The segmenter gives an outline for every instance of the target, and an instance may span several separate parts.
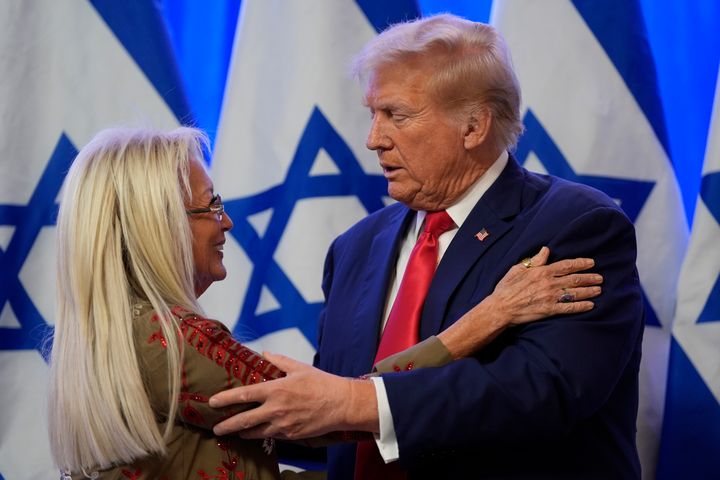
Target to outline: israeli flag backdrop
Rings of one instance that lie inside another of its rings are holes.
[[[527,130],[516,152],[524,166],[595,186],[615,198],[636,225],[639,247],[638,265],[648,310],[641,377],[642,386],[638,433],[644,479],[717,478],[720,462],[720,157],[720,84],[701,177],[689,164],[694,151],[704,151],[711,106],[699,85],[685,81],[679,103],[668,104],[668,77],[678,81],[700,71],[696,45],[713,68],[709,91],[714,89],[720,54],[720,32],[720,6],[713,0],[677,3],[648,0],[452,0],[245,0],[221,0],[200,6],[196,0],[140,0],[132,2],[101,0],[6,0],[0,5],[0,287],[0,480],[58,479],[51,462],[45,422],[47,367],[43,343],[54,322],[54,220],[65,171],[79,148],[103,127],[132,124],[168,128],[197,121],[216,138],[212,176],[236,225],[224,249],[229,278],[211,287],[201,299],[204,308],[257,350],[271,350],[310,362],[315,348],[315,327],[322,300],[320,287],[323,258],[332,239],[359,219],[390,202],[375,155],[364,147],[370,117],[361,105],[362,89],[346,75],[349,61],[371,37],[392,22],[447,10],[484,22],[493,3],[492,21],[507,38],[524,94],[523,117]],[[683,49],[659,56],[647,46],[646,25],[654,27],[653,48],[676,42],[675,31],[693,32]],[[660,10],[675,12],[671,22],[658,22]],[[186,83],[193,101],[194,117],[184,94]],[[663,75],[656,79],[653,52]],[[687,220],[695,213],[689,242]],[[676,178],[683,180],[683,202]],[[685,115],[694,104],[698,115]]]
[[[291,2],[280,0],[246,0],[242,5],[212,165],[212,177],[235,224],[224,250],[228,279],[212,286],[200,299],[209,315],[224,319],[233,329],[234,334],[256,349],[282,352],[310,363],[316,347],[316,324],[323,300],[320,284],[325,254],[332,240],[360,219],[387,204],[387,186],[374,154],[365,148],[369,114],[361,104],[362,90],[349,76],[349,61],[371,37],[390,23],[419,16],[413,1],[387,3],[326,0]]]
[[[0,477],[9,480],[52,479],[60,476],[51,463],[45,416],[48,366],[43,355],[43,339],[50,331],[54,321],[55,281],[55,221],[58,200],[65,174],[78,149],[100,129],[114,125],[150,125],[167,128],[179,125],[178,118],[189,119],[189,109],[183,98],[161,17],[151,0],[121,7],[113,2],[91,2],[71,0],[11,0],[0,2],[0,181],[0,406]]]
[[[719,74],[715,98],[713,116],[691,238],[680,278],[677,309],[672,329],[667,401],[657,478],[670,480],[680,478],[704,478],[710,472],[720,472],[720,350],[720,78]]]

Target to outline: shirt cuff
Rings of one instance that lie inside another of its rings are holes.
[[[390,408],[384,383],[382,377],[372,377],[370,379],[374,385],[377,399],[380,435],[374,435],[377,446],[381,456],[386,463],[390,463],[399,459],[399,448],[393,422],[392,414]]]

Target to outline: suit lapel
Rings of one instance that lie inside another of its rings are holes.
[[[421,340],[440,332],[443,327],[448,300],[462,280],[480,259],[512,228],[514,219],[521,209],[524,180],[524,173],[511,155],[506,167],[498,178],[475,206],[446,251],[433,278],[423,310],[420,336]],[[487,235],[481,241],[476,235],[484,230]]]
[[[382,227],[372,241],[368,257],[368,266],[364,269],[365,275],[360,291],[359,299],[354,317],[353,326],[354,336],[353,343],[356,354],[355,358],[359,359],[362,373],[368,372],[372,366],[378,346],[380,331],[380,325],[394,268],[396,264],[399,247],[409,222],[414,218],[414,212],[408,208],[398,205],[397,211],[391,213],[388,223]]]

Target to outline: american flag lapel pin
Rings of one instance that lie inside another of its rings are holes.
[[[480,232],[476,233],[475,236],[478,240],[482,242],[483,241],[489,236],[489,233],[484,227]]]

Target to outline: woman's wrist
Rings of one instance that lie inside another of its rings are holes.
[[[456,322],[437,336],[450,353],[453,359],[457,359],[467,357],[488,344],[506,328],[510,325],[511,319],[507,314],[488,297],[468,312]]]

